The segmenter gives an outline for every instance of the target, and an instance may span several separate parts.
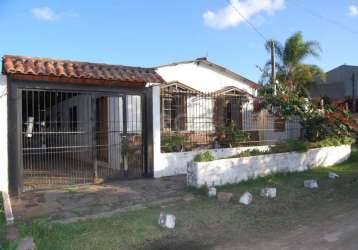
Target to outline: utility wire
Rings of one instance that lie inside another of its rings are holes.
[[[228,4],[239,14],[242,18],[256,33],[266,42],[268,39],[264,36],[262,32],[261,32],[242,14],[234,4],[232,4],[231,0],[227,0]]]
[[[355,35],[358,35],[358,31],[348,26],[333,19],[329,18],[326,17],[302,5],[301,1],[297,0],[292,0],[291,2],[295,4],[295,5],[303,10],[307,13],[314,17],[332,24],[351,33]]]

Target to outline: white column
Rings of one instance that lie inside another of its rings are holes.
[[[0,114],[1,118],[0,121],[0,142],[1,140],[0,147],[0,191],[8,192],[8,142],[7,144],[8,138],[8,121],[7,116],[8,118],[7,99],[8,98],[7,91],[7,81],[6,76],[0,75]]]
[[[153,165],[154,177],[160,177],[159,173],[161,169],[161,141],[160,120],[160,86],[152,86],[152,95],[153,117]]]

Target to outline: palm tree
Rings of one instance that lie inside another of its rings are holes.
[[[271,49],[271,43],[274,42],[276,54],[276,58],[277,80],[290,85],[294,88],[309,88],[317,78],[324,78],[324,73],[317,65],[304,64],[303,62],[306,58],[311,57],[319,58],[321,50],[320,44],[316,41],[305,41],[301,32],[297,32],[286,40],[284,46],[280,42],[273,40],[266,41],[265,48],[269,53]],[[262,82],[267,82],[270,76],[271,61],[266,63],[263,71]]]

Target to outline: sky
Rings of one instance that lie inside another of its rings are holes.
[[[0,0],[0,56],[7,54],[44,57],[136,66],[150,67],[207,56],[210,61],[228,68],[254,81],[260,80],[260,72],[257,67],[265,64],[269,57],[264,47],[265,39],[274,39],[284,42],[286,38],[300,30],[306,40],[317,40],[323,49],[320,59],[309,59],[305,62],[316,64],[327,71],[342,64],[358,65],[358,0],[180,0],[103,0],[99,1],[81,0]],[[259,31],[260,35],[249,25],[245,22],[238,11]]]

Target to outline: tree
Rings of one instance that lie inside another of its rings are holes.
[[[265,47],[269,53],[271,49],[271,43],[274,42],[276,54],[276,67],[277,71],[276,75],[276,79],[281,82],[286,84],[292,88],[302,92],[306,89],[310,88],[317,78],[324,78],[324,72],[318,66],[303,63],[304,60],[309,57],[314,57],[318,58],[320,56],[321,48],[317,41],[305,41],[301,32],[297,32],[287,39],[283,46],[280,42],[272,40],[266,42]],[[261,82],[265,83],[269,82],[271,74],[271,61],[268,61],[263,70],[262,78]]]

